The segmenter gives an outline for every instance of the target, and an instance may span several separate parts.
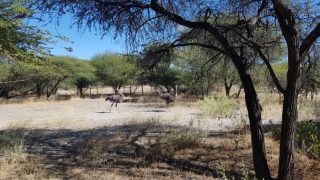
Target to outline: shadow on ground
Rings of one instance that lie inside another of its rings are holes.
[[[249,141],[240,143],[235,148],[233,133],[213,132],[206,132],[188,127],[161,125],[151,122],[144,123],[135,123],[121,126],[105,127],[87,130],[80,130],[76,131],[67,129],[37,129],[33,130],[23,129],[10,130],[15,136],[10,138],[24,138],[27,149],[28,156],[40,156],[43,158],[39,168],[54,178],[67,179],[97,179],[106,178],[106,174],[118,176],[122,179],[183,179],[187,178],[192,179],[210,179],[221,178],[221,171],[228,177],[241,178],[241,170],[242,166],[248,167],[251,177],[253,174],[251,145]],[[189,140],[197,136],[201,133],[206,133],[205,137],[190,146],[180,147],[178,146],[187,144],[182,142],[194,142]],[[173,137],[180,137],[175,143]],[[0,131],[1,135],[5,131]],[[226,165],[223,167],[218,165]]]
[[[176,132],[183,134],[183,132],[193,133],[198,134],[197,130],[184,127],[173,126],[155,125],[151,123],[136,124],[108,127],[104,127],[96,129],[75,131],[66,129],[38,129],[34,130],[22,129],[11,130],[16,132],[16,138],[24,138],[29,156],[39,156],[43,157],[41,169],[47,171],[51,177],[66,179],[83,179],[85,173],[87,178],[90,172],[100,172],[120,174],[129,179],[135,178],[140,179],[147,179],[145,175],[148,171],[153,179],[161,179],[178,177],[189,177],[193,179],[201,179],[205,177],[210,177],[213,179],[219,177],[217,165],[221,161],[221,157],[227,161],[233,161],[232,155],[234,152],[226,150],[219,146],[202,144],[198,144],[191,148],[178,148],[174,147],[170,148],[167,142],[159,142],[165,137]],[[207,132],[207,139],[218,138],[224,138],[227,134],[221,133]],[[238,177],[234,171],[225,170],[225,174],[229,177]],[[243,158],[250,161],[250,153]],[[78,172],[81,170],[84,174]]]

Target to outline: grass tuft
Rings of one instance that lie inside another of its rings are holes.
[[[236,102],[234,99],[231,99],[225,96],[221,96],[221,97],[208,98],[204,98],[203,100],[198,101],[198,104],[200,109],[205,117],[214,117],[219,118],[224,117],[228,117],[232,114],[231,113],[235,108],[237,103]]]

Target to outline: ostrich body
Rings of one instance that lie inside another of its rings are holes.
[[[115,104],[116,109],[117,107],[117,104],[122,102],[125,96],[121,93],[118,94],[116,94],[108,96],[107,97],[105,100],[108,101],[108,99],[111,103],[112,102],[109,112],[111,112],[111,109],[114,104]],[[117,108],[118,111],[119,113],[119,111]]]
[[[170,103],[175,102],[176,96],[175,94],[167,93],[160,93],[157,89],[158,95],[159,93],[160,98],[166,101],[166,108],[169,109],[170,112]]]

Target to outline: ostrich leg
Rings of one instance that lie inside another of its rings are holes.
[[[115,106],[118,111],[119,112],[120,112],[117,107],[117,103],[116,102]]]
[[[109,112],[111,112],[111,109],[114,103],[114,101],[111,105]]]

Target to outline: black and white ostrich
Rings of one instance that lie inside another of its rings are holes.
[[[108,96],[107,97],[105,100],[108,101],[108,99],[111,103],[112,102],[110,109],[109,113],[110,111],[111,113],[111,109],[114,103],[115,103],[115,107],[117,108],[117,105],[117,104],[122,102],[125,96],[121,93],[117,93],[119,94],[116,94]],[[119,110],[117,109],[118,111],[119,113]]]
[[[158,89],[157,92],[160,98],[166,101],[166,109],[169,109],[170,112],[170,103],[175,102],[176,96],[177,96],[176,94],[168,93],[160,93],[160,92]]]

